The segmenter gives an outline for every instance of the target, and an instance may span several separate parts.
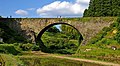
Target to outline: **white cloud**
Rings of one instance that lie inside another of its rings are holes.
[[[82,16],[82,15],[84,11],[88,6],[90,0],[77,0],[73,3],[65,1],[61,2],[62,1],[56,1],[50,4],[46,5],[41,8],[38,8],[37,10],[37,14],[39,14],[41,16]]]
[[[91,1],[89,0],[76,0],[76,3],[82,3],[87,4]]]
[[[28,8],[27,10],[31,11],[36,9],[34,8]]]
[[[28,12],[24,10],[18,9],[20,10],[18,10],[14,13],[20,15],[24,16],[28,15]]]

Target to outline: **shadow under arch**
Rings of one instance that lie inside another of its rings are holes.
[[[74,27],[74,26],[67,23],[53,23],[49,25],[42,29],[39,33],[36,39],[37,46],[38,44],[39,46],[41,51],[46,52],[50,52],[48,48],[46,47],[41,39],[42,36],[45,31],[49,28],[55,25],[62,24],[67,25],[72,27],[78,32],[80,36],[79,35],[79,42],[78,42],[80,46],[81,41],[80,40],[81,38],[83,41],[83,36],[81,34],[78,29]],[[80,37],[82,36],[82,38]]]

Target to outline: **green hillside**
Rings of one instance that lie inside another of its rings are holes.
[[[100,32],[89,41],[87,45],[83,46],[80,46],[80,47],[76,54],[75,53],[75,57],[85,58],[99,60],[112,62],[116,63],[120,63],[119,58],[120,60],[120,18],[118,18],[117,21],[116,21],[113,23],[108,27],[104,27]]]
[[[101,32],[100,32],[94,37],[93,37],[89,43],[90,44],[101,44],[99,43],[104,44],[109,44],[107,45],[114,44],[119,44],[120,46],[120,18],[118,18],[117,21],[116,21],[113,23],[108,27],[104,27]]]

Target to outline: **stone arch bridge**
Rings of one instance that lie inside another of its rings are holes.
[[[81,44],[83,45],[87,44],[88,41],[93,37],[100,31],[105,27],[107,27],[117,19],[114,17],[86,17],[84,18],[0,18],[0,22],[2,22],[6,23],[9,27],[13,29],[24,36],[26,39],[31,40],[34,44],[35,40],[35,39],[42,30],[47,26],[51,24],[58,23],[65,23],[71,25],[77,29],[81,34],[83,36],[83,40]]]

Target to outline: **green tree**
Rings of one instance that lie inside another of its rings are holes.
[[[92,17],[90,16],[94,17],[107,16],[120,16],[120,0],[90,0],[90,3],[88,9],[87,8],[84,12],[84,15],[82,16],[87,17]]]
[[[54,26],[52,27],[51,27],[46,31],[49,32],[56,33],[60,32],[58,28]]]
[[[70,26],[66,25],[62,24],[64,25],[61,25],[62,34],[63,33],[64,33],[68,36],[69,36],[70,39],[79,39],[80,36],[82,38],[81,34],[79,34],[79,32],[74,28]]]
[[[3,17],[1,16],[0,16],[1,19]]]

